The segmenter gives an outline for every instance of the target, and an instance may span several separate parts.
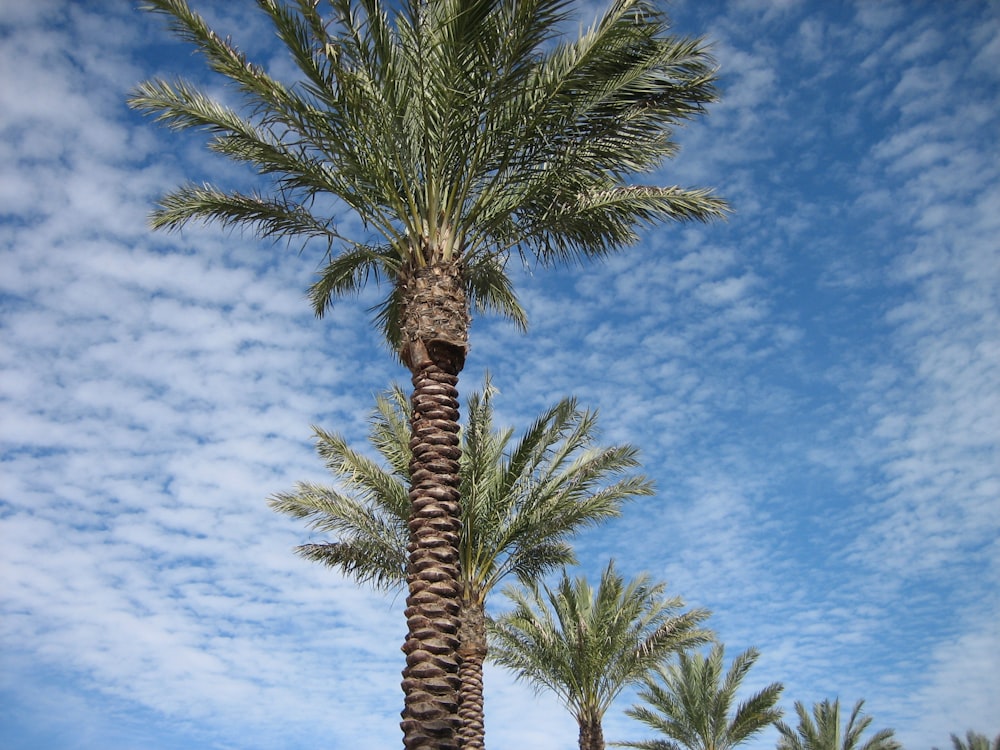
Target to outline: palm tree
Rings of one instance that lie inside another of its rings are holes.
[[[1000,734],[997,735],[992,742],[987,735],[977,733],[968,729],[965,740],[954,734],[951,735],[954,750],[1000,750]]]
[[[774,683],[743,701],[732,714],[733,703],[744,678],[759,656],[758,650],[751,648],[737,656],[723,679],[722,674],[724,648],[721,644],[713,647],[707,658],[699,653],[679,655],[678,663],[659,667],[658,680],[649,679],[639,696],[649,706],[635,706],[625,712],[669,738],[638,742],[615,743],[623,746],[652,750],[732,750],[780,719],[782,710],[775,707],[784,686]]]
[[[460,739],[462,748],[484,748],[482,667],[487,652],[485,604],[488,593],[511,574],[524,581],[576,560],[567,538],[581,529],[618,514],[623,501],[653,492],[648,480],[629,471],[638,466],[635,449],[629,446],[596,447],[597,414],[580,410],[573,399],[564,399],[536,419],[518,440],[513,441],[513,430],[494,428],[493,390],[488,379],[482,394],[473,394],[467,401],[467,423],[462,432],[460,464],[463,530],[460,542],[462,603],[460,716]],[[268,501],[274,510],[308,521],[312,529],[336,534],[337,542],[302,545],[298,550],[304,557],[324,563],[378,589],[392,589],[405,583],[408,510],[407,489],[411,457],[408,425],[411,408],[402,389],[396,388],[378,397],[368,439],[385,461],[384,467],[349,447],[343,438],[314,427],[318,452],[344,491],[321,485],[300,482],[293,492],[276,494]]]
[[[780,735],[777,746],[778,750],[901,750],[901,746],[894,738],[894,730],[884,729],[877,732],[862,744],[861,736],[873,721],[872,717],[862,714],[864,700],[859,700],[855,705],[845,727],[841,730],[840,705],[838,699],[831,702],[827,700],[814,704],[811,716],[803,703],[796,701],[795,708],[800,720],[796,731],[780,720],[776,725]]]
[[[153,227],[178,229],[194,219],[255,230],[261,237],[319,243],[327,260],[309,294],[320,317],[335,299],[357,291],[369,281],[386,282],[387,292],[377,308],[376,323],[411,375],[413,391],[411,506],[403,728],[406,747],[446,749],[456,745],[460,595],[459,566],[458,376],[465,363],[471,309],[496,311],[524,327],[527,321],[505,269],[511,253],[546,264],[604,256],[636,241],[638,227],[670,220],[708,220],[724,215],[726,205],[707,190],[627,184],[634,176],[651,172],[677,151],[671,130],[715,99],[715,67],[700,40],[671,37],[666,16],[648,0],[616,0],[592,27],[575,39],[559,39],[572,3],[563,0],[329,0],[321,13],[319,0],[257,0],[298,69],[296,79],[284,83],[215,31],[183,0],[146,0],[146,7],[168,17],[172,30],[203,54],[211,71],[235,86],[237,102],[216,98],[189,81],[154,79],[140,84],[128,103],[174,129],[207,131],[210,149],[254,169],[266,186],[260,191],[227,190],[210,184],[187,184],[164,196],[152,216]]]
[[[626,583],[610,561],[603,573],[596,593],[582,576],[572,580],[565,571],[554,590],[532,581],[525,590],[507,589],[515,608],[492,623],[490,657],[539,689],[545,688],[553,691],[579,722],[579,750],[604,750],[602,719],[611,704],[625,687],[640,682],[672,653],[711,641],[711,633],[697,626],[709,616],[708,610],[694,609],[680,614],[684,602],[678,597],[663,599],[664,584],[651,584],[646,574]]]

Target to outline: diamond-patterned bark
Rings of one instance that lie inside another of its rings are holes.
[[[487,653],[486,620],[482,604],[474,601],[463,602],[461,613],[460,638],[459,652],[461,659],[460,671],[459,710],[460,724],[459,737],[461,750],[485,750],[485,738],[483,688],[483,664]]]
[[[403,310],[403,343],[400,355],[412,372],[411,471],[411,505],[407,609],[408,634],[402,650],[407,654],[402,685],[406,699],[401,723],[406,750],[457,750],[459,743],[459,624],[460,604],[458,542],[461,529],[459,459],[459,429],[458,374],[464,364],[469,317],[460,271],[456,266],[435,266],[415,271],[401,279]]]

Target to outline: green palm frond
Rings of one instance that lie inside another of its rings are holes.
[[[397,547],[372,543],[369,539],[357,538],[347,542],[316,544],[306,544],[296,547],[296,552],[305,559],[320,563],[339,571],[358,582],[370,585],[375,589],[390,590],[395,589],[400,584],[401,576],[405,576],[406,560],[399,557]]]
[[[296,551],[304,557],[321,562],[342,572],[358,581],[382,589],[395,589],[405,580],[406,562],[405,552],[408,535],[405,516],[400,518],[389,513],[372,513],[370,508],[353,497],[335,492],[328,488],[306,483],[298,483],[294,492],[273,494],[268,503],[277,512],[308,521],[309,527],[319,532],[333,534],[340,542],[302,545]]]
[[[408,475],[389,472],[373,460],[351,448],[341,436],[314,427],[317,452],[333,476],[345,484],[356,497],[401,519],[407,519],[409,515],[407,492]]]
[[[524,108],[530,113],[522,126],[529,134],[537,132],[541,138],[528,159],[511,165],[515,183],[524,186],[516,221],[505,225],[512,244],[525,244],[540,260],[552,262],[603,254],[635,240],[635,232],[621,218],[633,207],[639,207],[639,221],[718,217],[724,212],[724,204],[703,191],[664,190],[657,200],[650,200],[653,189],[638,189],[648,194],[645,201],[618,201],[614,211],[597,211],[600,196],[608,196],[625,187],[621,180],[626,174],[647,172],[677,150],[670,136],[671,125],[702,112],[704,104],[714,99],[714,66],[700,41],[669,38],[666,18],[648,2],[618,2],[594,28],[573,43],[560,45],[540,63],[536,80],[524,95]],[[501,226],[507,218],[500,204],[496,210]]]
[[[401,259],[396,248],[392,245],[374,246],[351,243],[352,248],[330,258],[319,274],[319,279],[309,288],[308,295],[316,316],[322,318],[329,309],[333,299],[352,294],[364,287],[369,279],[394,278],[401,264]]]
[[[408,445],[411,438],[409,419],[410,410],[408,397],[397,384],[384,393],[376,395],[376,409],[370,422],[369,441],[391,468],[395,477],[405,484],[409,483],[410,462],[413,457]]]
[[[567,566],[576,563],[576,557],[573,549],[567,541],[557,541],[549,542],[541,541],[535,544],[525,545],[523,551],[495,574],[486,585],[491,588],[497,584],[508,571],[521,581],[533,580],[551,570]]]
[[[571,579],[565,571],[554,589],[532,582],[519,589],[504,589],[514,608],[491,624],[491,658],[537,688],[552,690],[579,721],[599,719],[626,686],[642,681],[645,676],[672,653],[708,642],[712,634],[698,626],[710,615],[705,609],[693,609],[682,613],[683,601],[676,597],[664,598],[665,585],[653,583],[644,575],[627,582],[615,571],[613,562],[606,567],[596,590],[582,577]]]
[[[478,312],[492,312],[513,322],[522,331],[527,330],[528,322],[526,313],[519,301],[503,263],[503,259],[494,256],[472,257],[466,269],[467,292],[474,309]]]

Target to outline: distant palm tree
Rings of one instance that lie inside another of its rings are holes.
[[[183,0],[145,0],[144,6],[168,17],[172,30],[202,53],[211,71],[232,86],[203,89],[188,81],[155,79],[139,85],[128,103],[174,129],[205,131],[211,150],[249,167],[262,178],[262,193],[189,183],[162,197],[152,219],[154,227],[178,229],[193,220],[209,221],[304,245],[314,239],[328,261],[310,292],[315,311],[322,316],[333,299],[351,295],[371,281],[387,284],[376,318],[380,330],[412,375],[416,466],[412,474],[404,713],[402,725],[406,747],[445,750],[456,746],[459,610],[458,376],[465,363],[471,310],[491,310],[527,325],[506,268],[511,255],[548,265],[605,256],[637,241],[637,228],[669,221],[708,220],[722,216],[727,207],[707,190],[628,184],[676,154],[673,127],[700,114],[716,97],[714,64],[701,41],[670,36],[668,19],[651,0],[615,0],[593,27],[576,38],[560,39],[572,4],[566,0],[307,0],[257,0],[298,70],[284,82],[271,74],[284,66],[254,62],[225,35],[218,34]]]
[[[861,736],[872,722],[872,718],[862,714],[863,700],[858,700],[842,732],[841,726],[839,698],[831,703],[828,699],[814,705],[812,717],[801,701],[794,704],[800,723],[795,731],[781,720],[776,725],[780,734],[777,750],[901,750],[901,746],[894,738],[894,729],[884,729],[877,732],[862,744]]]
[[[951,738],[954,750],[1000,750],[1000,734],[991,742],[988,736],[974,732],[973,730],[968,730],[964,741],[959,735],[952,734]],[[938,750],[936,747],[932,750]]]
[[[614,744],[649,750],[732,750],[780,719],[782,711],[775,707],[783,689],[782,685],[773,683],[739,704],[733,714],[732,707],[743,680],[759,655],[756,649],[749,649],[735,658],[724,679],[722,673],[725,646],[715,645],[707,658],[699,653],[679,653],[678,663],[659,667],[656,679],[649,678],[639,696],[648,705],[631,707],[626,713],[669,738]]]
[[[518,440],[513,441],[513,430],[494,427],[493,390],[488,379],[483,392],[468,398],[466,425],[461,434],[462,537],[460,541],[462,601],[461,620],[460,742],[463,748],[483,748],[484,738],[482,667],[487,652],[485,600],[498,583],[511,575],[527,581],[576,560],[567,539],[579,530],[619,514],[623,501],[653,492],[649,480],[630,471],[638,466],[635,449],[627,445],[604,447],[596,446],[597,415],[580,409],[572,398],[563,400],[535,420]],[[412,457],[409,445],[410,405],[404,393],[397,387],[378,397],[368,439],[386,461],[383,467],[350,447],[344,439],[314,427],[318,452],[342,489],[300,482],[293,492],[275,494],[269,501],[274,510],[308,521],[311,528],[336,535],[336,542],[303,545],[297,549],[304,557],[324,563],[376,588],[391,589],[405,584],[409,538],[407,488]]]
[[[604,571],[596,593],[583,577],[571,580],[565,570],[557,587],[552,590],[533,581],[525,590],[505,589],[515,608],[492,623],[490,658],[538,688],[546,688],[555,693],[579,723],[579,750],[604,750],[603,716],[624,687],[640,682],[671,654],[689,647],[701,645],[711,640],[711,633],[697,626],[710,615],[704,608],[680,612],[684,602],[678,597],[663,599],[665,584],[651,584],[645,574],[627,583],[615,572],[613,560]]]

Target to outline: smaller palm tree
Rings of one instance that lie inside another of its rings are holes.
[[[733,703],[744,678],[759,656],[758,650],[751,648],[737,656],[723,679],[724,645],[713,646],[709,655],[680,653],[678,663],[660,667],[655,679],[648,679],[645,688],[638,696],[649,705],[633,707],[625,712],[669,738],[615,744],[649,750],[729,750],[747,741],[781,718],[781,710],[775,707],[783,689],[781,684],[773,683],[738,705],[735,712],[731,714]]]
[[[776,750],[901,750],[901,745],[894,738],[894,730],[884,729],[877,732],[862,744],[861,736],[872,723],[872,717],[862,714],[864,700],[858,700],[842,733],[841,728],[839,699],[832,701],[827,700],[814,704],[812,717],[801,701],[794,704],[800,723],[795,731],[780,720],[777,725],[780,735]]]
[[[645,574],[627,583],[610,562],[604,571],[596,593],[583,576],[571,580],[564,569],[560,583],[553,589],[532,582],[526,589],[505,589],[515,608],[490,624],[491,645],[490,658],[515,672],[520,679],[555,693],[579,723],[579,750],[604,750],[602,719],[611,704],[625,687],[638,683],[674,652],[710,642],[712,633],[697,626],[710,615],[704,608],[680,612],[684,602],[678,597],[664,598],[665,584],[652,584]]]
[[[954,750],[1000,750],[1000,733],[991,742],[988,736],[969,730],[964,740],[956,734],[951,735]],[[932,750],[939,750],[935,748]]]

